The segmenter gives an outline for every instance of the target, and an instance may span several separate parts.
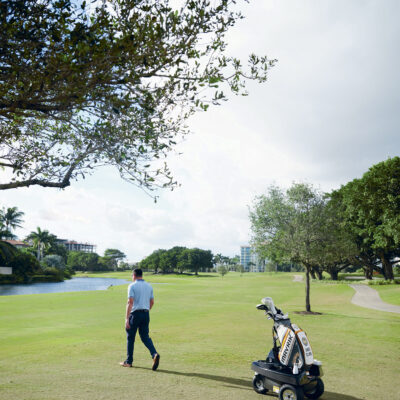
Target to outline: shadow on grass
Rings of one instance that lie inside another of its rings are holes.
[[[218,382],[224,383],[223,386],[236,389],[248,390],[253,391],[251,377],[247,379],[234,378],[230,377],[214,375],[199,373],[188,373],[161,369],[157,369],[157,373],[169,374],[173,375],[189,377],[193,377],[202,379],[211,380]],[[349,395],[342,394],[331,392],[324,392],[324,393],[320,400],[363,400],[360,398]],[[151,368],[145,367],[141,367],[135,366],[135,368],[151,370]]]
[[[376,316],[376,314],[371,315],[371,317],[365,316],[349,315],[336,313],[330,312],[324,312],[323,314],[324,316],[328,316],[342,318],[355,319],[366,320],[383,321],[387,321],[387,318],[382,317],[380,316]],[[391,322],[396,323],[400,323],[400,321],[392,319]],[[372,310],[370,311],[374,311],[376,310]]]
[[[174,272],[162,273],[152,273],[151,272],[147,273],[148,276],[152,276],[165,277],[169,276],[176,277],[186,277],[205,278],[215,278],[219,276],[220,275],[215,274],[211,275],[211,274],[202,273],[198,275],[197,275],[193,273],[178,273]]]
[[[169,374],[173,375],[189,377],[193,377],[221,382],[230,385],[235,385],[232,387],[249,390],[252,390],[251,378],[247,379],[242,379],[223,376],[214,375],[199,373],[188,373],[168,370],[158,369],[157,373]],[[151,370],[151,368],[143,367],[135,367],[135,368]],[[233,386],[228,386],[231,387]]]
[[[363,400],[360,398],[352,396],[337,393],[329,392],[324,392],[323,396],[319,399],[322,400]]]

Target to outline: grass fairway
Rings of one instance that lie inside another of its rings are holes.
[[[304,283],[293,283],[291,274],[243,274],[230,273],[223,278],[216,276],[191,277],[185,276],[145,276],[149,282],[168,283],[154,285],[156,303],[151,315],[150,334],[162,358],[158,372],[151,371],[151,358],[138,338],[134,355],[134,368],[121,368],[117,362],[124,360],[126,340],[123,327],[126,298],[126,286],[111,287],[108,291],[100,291],[0,297],[0,399],[92,399],[230,399],[269,399],[255,393],[251,387],[252,372],[249,367],[252,361],[264,358],[271,345],[271,323],[254,307],[263,296],[271,296],[277,305],[290,314],[292,320],[307,331],[316,357],[324,362],[326,392],[321,399],[329,400],[392,399],[399,398],[397,385],[400,374],[400,315],[370,310],[352,305],[350,301],[354,291],[346,285],[313,284],[311,302],[313,310],[324,313],[319,316],[296,315],[290,312],[304,309]],[[125,278],[131,276],[127,273],[103,275]]]
[[[387,302],[391,304],[400,305],[400,285],[382,285],[384,286],[376,285],[371,286],[371,287],[378,291],[382,300]]]

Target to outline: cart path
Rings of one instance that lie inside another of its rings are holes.
[[[362,284],[352,284],[348,286],[351,286],[356,292],[352,298],[351,302],[356,305],[366,308],[387,312],[400,313],[400,306],[387,303],[383,301],[380,297],[378,292],[374,289],[366,285]]]
[[[294,275],[293,280],[293,282],[302,282],[303,280],[303,275]]]

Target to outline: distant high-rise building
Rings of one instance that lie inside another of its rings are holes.
[[[251,260],[251,246],[245,245],[244,245],[240,247],[240,263],[244,268],[245,271],[249,271]]]
[[[260,258],[251,246],[247,245],[243,245],[240,249],[240,264],[243,265],[245,271],[250,272],[265,272],[265,264],[266,260]]]

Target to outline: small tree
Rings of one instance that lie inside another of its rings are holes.
[[[277,264],[276,262],[268,261],[265,266],[265,270],[269,272],[277,272]]]
[[[242,275],[245,271],[244,266],[242,264],[238,263],[235,267],[236,271],[240,273],[240,276],[242,276]]]
[[[225,275],[229,272],[228,268],[225,265],[221,264],[217,266],[217,271],[221,276],[223,279],[224,275]]]
[[[311,313],[310,296],[310,276],[313,266],[317,265],[317,256],[320,252],[321,234],[319,227],[321,223],[321,217],[325,202],[323,195],[308,184],[293,184],[286,192],[275,186],[269,186],[268,194],[257,197],[250,213],[251,224],[253,235],[253,241],[258,253],[264,257],[276,262],[292,262],[302,264],[306,271],[306,311]]]

